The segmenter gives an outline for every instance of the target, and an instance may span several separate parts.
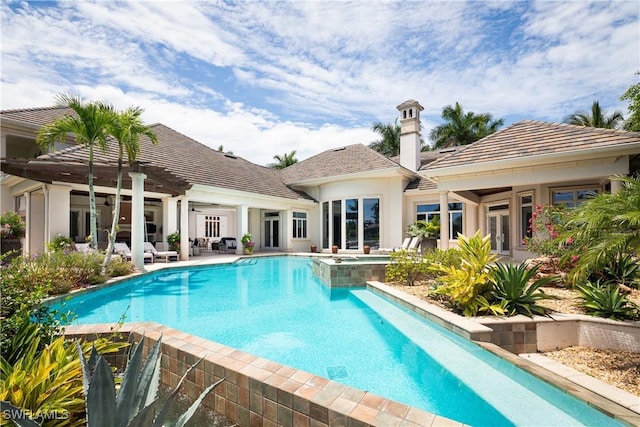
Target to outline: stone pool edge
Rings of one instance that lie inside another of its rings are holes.
[[[564,365],[558,366],[552,363],[545,357],[532,351],[519,355],[507,350],[494,341],[500,341],[501,330],[497,332],[485,324],[477,320],[463,317],[409,294],[380,282],[369,281],[366,288],[399,304],[459,335],[472,341],[499,357],[505,359],[533,375],[582,401],[615,419],[633,426],[640,426],[640,398],[632,394],[616,388],[596,379],[577,372]],[[532,326],[540,319],[530,319]],[[550,319],[544,319],[547,323]]]

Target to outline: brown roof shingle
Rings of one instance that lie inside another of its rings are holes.
[[[293,184],[311,180],[373,171],[401,167],[397,163],[362,144],[354,144],[348,146],[327,150],[308,159],[301,161],[282,170],[283,179],[288,184]]]
[[[640,133],[553,123],[525,120],[511,126],[464,147],[458,147],[456,151],[427,165],[423,170],[427,170],[474,164],[493,161],[514,159],[541,155],[574,152],[579,150],[640,143]]]
[[[158,145],[154,146],[148,138],[140,137],[141,152],[137,161],[162,168],[167,171],[168,178],[172,176],[191,185],[198,184],[292,199],[311,199],[308,195],[290,188],[284,183],[278,170],[257,165],[242,158],[217,151],[186,136],[162,124],[149,125],[158,137]],[[39,127],[64,115],[74,113],[71,109],[54,107],[50,108],[19,110],[5,110],[0,112],[0,118],[13,120],[28,125]],[[48,155],[39,156],[39,160],[48,160],[60,162],[88,162],[88,149],[81,146],[74,146]],[[117,160],[117,144],[110,144],[106,152],[95,150],[95,164],[114,164]]]

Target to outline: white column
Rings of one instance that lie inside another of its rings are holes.
[[[44,198],[44,210],[43,214],[44,218],[44,245],[43,252],[47,252],[48,243],[50,242],[52,237],[50,233],[49,199],[49,188],[47,184],[43,184],[42,187]]]
[[[144,243],[145,239],[144,206],[144,182],[146,175],[139,172],[130,172],[129,175],[132,180],[132,199],[131,222],[131,241],[132,261],[136,268],[144,271]]]
[[[45,193],[45,215],[47,225],[45,239],[49,241],[59,234],[63,236],[70,237],[70,199],[71,187],[60,185],[48,184]]]
[[[189,199],[185,196],[180,196],[180,239],[180,260],[185,261],[189,260],[189,203]]]
[[[621,188],[622,190],[622,185],[621,181],[617,180],[612,177],[610,180],[611,188],[611,194],[616,194]]]
[[[465,203],[465,210],[464,214],[466,218],[465,223],[467,227],[463,232],[466,236],[471,236],[476,233],[479,229],[479,220],[478,211],[479,213],[478,205],[476,204]]]
[[[4,133],[3,132],[0,136],[0,158],[6,158],[7,156],[6,141],[7,135]]]
[[[237,231],[237,246],[236,253],[241,255],[243,249],[240,240],[245,233],[249,232],[248,223],[248,205],[238,205],[236,209],[237,211],[237,219],[236,223]]]
[[[448,197],[448,191],[441,191],[440,194],[440,249],[445,250],[449,248],[449,220]]]
[[[177,231],[177,215],[178,209],[177,205],[178,199],[177,197],[166,197],[162,199],[163,218],[162,227],[162,240],[166,248],[167,246],[167,236]]]
[[[31,228],[31,192],[24,192],[25,202],[25,217],[26,223],[25,230],[25,234],[23,246],[23,256],[28,257],[31,252],[31,244],[30,242],[32,235],[30,228]]]

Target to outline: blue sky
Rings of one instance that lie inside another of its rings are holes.
[[[122,109],[134,104],[145,109],[144,118],[148,124],[160,122],[214,148],[220,147],[262,165],[273,161],[273,156],[296,150],[298,160],[331,148],[356,143],[368,144],[379,137],[370,130],[374,122],[392,123],[397,115],[396,106],[407,99],[417,99],[423,106],[423,137],[440,121],[441,108],[459,101],[466,111],[488,112],[510,124],[525,119],[560,122],[568,114],[588,110],[595,99],[608,113],[618,109],[626,115],[626,103],[618,99],[638,78],[640,67],[639,1],[401,1],[240,1],[236,2],[174,1],[48,1],[28,2],[3,0],[1,22],[1,109],[52,106],[56,93],[74,93],[91,100],[105,100]]]

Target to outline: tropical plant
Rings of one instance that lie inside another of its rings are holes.
[[[25,224],[21,217],[15,212],[11,211],[7,211],[0,215],[0,239],[17,239],[23,237],[25,229]]]
[[[601,128],[616,129],[623,120],[622,112],[616,111],[609,116],[607,116],[605,111],[602,110],[598,101],[594,101],[591,108],[591,113],[577,112],[569,115],[565,117],[564,122],[570,124],[580,126]]]
[[[472,112],[465,113],[460,105],[457,101],[455,106],[447,105],[442,112],[442,118],[445,122],[432,129],[430,136],[434,149],[460,145],[466,145],[474,142],[496,132],[504,123],[503,119],[494,120],[492,114],[488,113],[476,114]]]
[[[186,377],[204,358],[191,366],[183,376],[176,387],[162,403],[157,396],[160,382],[161,358],[161,338],[156,342],[149,352],[147,359],[142,364],[142,357],[144,341],[144,336],[134,350],[125,370],[120,391],[116,394],[113,373],[104,358],[93,351],[89,359],[85,359],[83,352],[79,350],[82,367],[86,400],[87,426],[92,427],[159,426],[168,425],[181,427],[191,418],[205,396],[222,382],[224,378],[208,386],[188,409],[177,419],[170,422],[167,418],[173,402],[176,398]]]
[[[491,293],[494,268],[490,265],[496,261],[497,256],[491,253],[490,235],[482,237],[479,231],[471,238],[458,234],[458,250],[460,251],[461,265],[457,266],[446,266],[439,264],[435,264],[429,267],[440,274],[436,279],[439,285],[432,293],[447,297],[453,308],[467,316],[474,316],[481,313],[503,314],[504,310],[500,304],[492,304],[489,300]]]
[[[419,220],[414,223],[409,225],[407,228],[406,234],[411,237],[417,237],[421,240],[428,238],[432,238],[436,237],[440,229],[440,221],[438,216],[434,216],[430,221]]]
[[[294,150],[289,153],[285,153],[283,156],[277,155],[272,156],[276,162],[269,165],[270,168],[279,169],[283,169],[294,164],[299,161],[295,158],[296,150]]]
[[[253,243],[252,240],[252,236],[250,233],[246,233],[242,236],[241,240],[241,244],[242,242],[243,246],[247,246],[249,243]]]
[[[615,320],[638,319],[640,312],[640,308],[632,302],[622,293],[617,285],[609,282],[602,283],[596,282],[586,282],[576,286],[582,301],[579,305],[585,308],[588,314],[599,317],[610,318]]]
[[[19,425],[70,426],[84,425],[85,406],[83,396],[82,370],[78,353],[78,348],[87,355],[92,348],[103,353],[111,353],[119,351],[127,343],[114,343],[105,338],[96,341],[92,346],[87,343],[80,346],[67,341],[61,336],[42,348],[36,325],[28,322],[14,338],[12,348],[18,351],[8,360],[0,356],[0,398],[3,408],[10,404],[16,409],[22,410],[25,416]],[[40,424],[29,424],[28,419],[44,421]]]
[[[390,263],[387,265],[385,273],[385,280],[389,282],[402,282],[409,286],[415,285],[417,281],[426,279],[428,275],[428,271],[429,264],[425,262],[421,254],[415,251],[400,250],[390,254]]]
[[[97,247],[97,216],[94,183],[94,149],[96,145],[104,151],[106,149],[109,130],[115,126],[117,121],[117,116],[111,106],[103,102],[87,102],[76,96],[61,94],[56,97],[58,106],[70,108],[74,111],[76,115],[65,115],[42,127],[39,131],[37,137],[37,143],[42,147],[48,149],[55,146],[55,142],[66,142],[68,133],[74,133],[76,143],[89,148],[88,174],[90,220],[90,247],[94,249]]]
[[[555,299],[556,297],[546,294],[540,287],[553,283],[556,279],[552,277],[546,277],[534,279],[538,271],[539,266],[535,266],[528,268],[524,262],[517,266],[511,263],[507,264],[497,263],[493,278],[494,283],[492,293],[494,298],[503,308],[506,315],[511,316],[518,314],[526,315],[531,317],[535,314],[544,315],[547,310],[536,303],[545,299]]]
[[[381,122],[377,122],[372,125],[372,130],[380,135],[382,138],[369,144],[369,148],[385,156],[390,157],[398,156],[400,153],[400,139],[401,127],[396,118],[394,123],[385,124]]]
[[[143,124],[141,117],[143,110],[138,107],[131,107],[117,115],[117,119],[113,126],[109,131],[111,135],[115,138],[118,144],[118,163],[116,192],[112,223],[106,255],[103,264],[103,271],[106,271],[113,252],[120,215],[120,196],[122,187],[123,167],[123,156],[126,151],[128,161],[130,164],[136,160],[140,152],[140,137],[144,134],[155,146],[158,142],[157,136],[150,127]]]
[[[640,287],[640,264],[639,260],[630,254],[617,254],[610,262],[606,263],[604,270],[603,279],[613,281],[619,284],[634,287]]]
[[[541,255],[556,257],[560,256],[566,253],[566,246],[572,244],[575,239],[570,235],[566,237],[567,223],[573,213],[563,205],[545,205],[547,206],[536,205],[535,209],[529,222],[529,229],[531,233],[531,237],[526,237],[523,242],[529,251],[536,254]],[[562,232],[564,237],[560,238]]]
[[[566,230],[559,237],[564,240],[573,239],[573,243],[562,257],[566,260],[572,257],[575,261],[575,266],[570,274],[575,283],[587,277],[593,271],[603,272],[606,266],[617,256],[627,254],[635,256],[640,252],[640,176],[632,177],[618,176],[614,178],[622,183],[622,188],[613,194],[607,193],[600,193],[573,210],[572,215],[566,226]]]
[[[57,251],[67,251],[71,249],[73,244],[73,239],[68,237],[57,234],[47,245],[47,249],[52,252]]]
[[[620,100],[628,100],[628,110],[630,114],[624,123],[623,128],[628,131],[640,132],[640,83],[636,83],[628,88],[626,92],[620,97]],[[636,75],[640,75],[639,71]]]
[[[167,242],[171,251],[172,250],[179,252],[180,250],[180,243],[181,237],[179,232],[175,232],[168,235],[167,236]]]

